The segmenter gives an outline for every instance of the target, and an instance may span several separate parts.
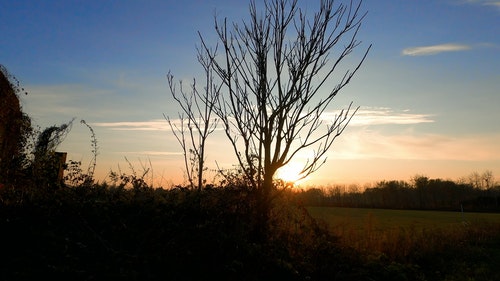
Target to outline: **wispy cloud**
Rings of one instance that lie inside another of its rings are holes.
[[[489,1],[491,2],[484,3],[484,5],[489,6],[493,6],[500,9],[500,1]]]
[[[107,128],[111,130],[120,131],[171,131],[171,127],[166,119],[154,119],[146,121],[130,121],[108,122],[100,122],[92,123],[91,125],[99,127],[103,127]],[[187,120],[182,121],[181,119],[177,118],[170,120],[174,126],[178,128],[182,128],[182,122],[184,122],[185,129],[187,129]],[[215,130],[223,130],[223,128],[218,128]]]
[[[431,114],[420,114],[410,113],[410,110],[395,110],[385,107],[368,107],[359,110],[350,122],[349,126],[387,125],[405,125],[425,123],[430,123],[434,122]],[[131,121],[109,122],[96,122],[91,124],[92,126],[108,128],[108,129],[118,131],[170,131],[171,129],[168,123],[165,119],[153,119],[146,121]],[[323,114],[322,119],[327,122],[335,119],[335,117],[338,112],[327,112]],[[173,124],[180,127],[181,123],[181,119],[172,119]]]
[[[141,121],[119,122],[98,122],[91,124],[99,127],[104,127],[108,128],[112,130],[135,131],[153,131],[166,130],[170,130],[170,128],[167,121],[163,119],[155,119],[147,121]]]
[[[379,108],[372,107],[370,108],[362,109],[355,115],[350,124],[355,126],[378,125],[383,125],[392,124],[403,125],[425,123],[431,123],[435,121],[431,119],[432,115],[426,114],[418,114],[412,113],[408,110],[398,111],[388,108],[383,107]]]
[[[498,8],[500,12],[500,1],[496,0],[463,0],[465,1],[460,1],[460,3],[467,4],[473,4],[485,6],[490,6]]]
[[[122,151],[118,152],[114,152],[121,155],[137,155],[156,156],[174,156],[183,155],[183,153],[178,151],[177,152],[167,151]]]
[[[390,108],[384,107],[366,107],[359,110],[350,122],[349,126],[357,126],[380,125],[387,125],[391,124],[396,125],[404,125],[424,123],[431,123],[435,121],[431,119],[432,115],[428,114],[420,114],[410,113],[410,110],[402,110],[398,111]],[[323,119],[327,121],[328,120],[333,120],[336,113],[330,112],[324,114]]]
[[[422,46],[406,48],[402,51],[402,54],[408,56],[422,56],[433,55],[445,52],[463,51],[470,50],[472,46],[461,44],[457,44],[450,43],[446,44],[442,44],[427,46]]]

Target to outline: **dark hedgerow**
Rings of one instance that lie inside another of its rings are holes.
[[[49,192],[32,189],[20,195],[17,189],[1,190],[0,220],[2,257],[0,263],[0,280],[14,280],[58,276],[70,276],[79,280],[213,280],[260,280],[285,277],[289,280],[301,280],[314,274],[322,257],[316,256],[324,251],[338,255],[335,242],[303,209],[283,204],[277,207],[273,219],[272,233],[266,241],[256,241],[252,236],[253,220],[250,214],[254,205],[251,194],[232,189],[215,188],[198,191],[183,189],[129,189],[121,187],[97,185],[90,187],[63,188]]]

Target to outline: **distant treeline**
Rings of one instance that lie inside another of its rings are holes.
[[[489,212],[500,212],[500,184],[487,186],[470,183],[458,183],[450,180],[434,179],[430,179],[426,177],[415,177],[411,183],[404,181],[383,181],[379,182],[373,186],[361,191],[355,186],[333,186],[322,188],[318,188],[314,187],[300,191],[295,194],[297,200],[302,204],[309,206],[321,206],[344,207],[403,209],[432,210],[466,211]]]

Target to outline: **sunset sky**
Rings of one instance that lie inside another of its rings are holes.
[[[148,1],[121,0],[67,1],[0,1],[0,61],[21,83],[29,94],[21,97],[23,109],[42,128],[67,122],[75,118],[72,129],[58,150],[68,152],[68,159],[82,161],[85,169],[92,157],[91,134],[87,127],[79,123],[83,118],[95,131],[99,146],[96,180],[106,180],[110,170],[130,173],[127,158],[140,174],[143,168],[152,168],[155,185],[182,184],[182,157],[180,148],[162,115],[177,117],[178,108],[171,97],[165,76],[170,70],[177,79],[189,81],[193,78],[202,79],[201,68],[196,59],[196,47],[199,43],[198,30],[203,34],[208,43],[215,45],[214,16],[240,22],[248,16],[248,1],[222,0]],[[498,181],[500,171],[500,0],[429,0],[395,1],[364,0],[361,9],[368,12],[357,38],[363,42],[349,60],[359,59],[369,44],[373,46],[362,68],[331,106],[329,113],[334,114],[351,102],[361,108],[345,132],[336,140],[323,167],[308,179],[307,184],[362,184],[385,180],[409,180],[416,175],[455,180],[475,172],[492,171]],[[231,168],[234,158],[224,135],[220,130],[209,139],[208,167],[215,168],[215,161],[223,168]],[[310,16],[320,1],[298,1]],[[307,151],[297,157],[297,163],[304,161]]]

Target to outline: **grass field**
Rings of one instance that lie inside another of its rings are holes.
[[[353,249],[362,256],[366,265],[375,264],[376,272],[383,274],[381,280],[500,280],[500,273],[497,268],[500,263],[500,213],[482,213],[431,211],[400,210],[350,208],[320,207],[311,207],[307,210],[315,218],[326,223],[332,233],[338,237],[341,244],[345,247]],[[399,278],[401,272],[405,278]],[[378,266],[388,264],[388,266]]]
[[[450,261],[454,264],[471,264],[475,267],[495,268],[500,262],[500,214],[494,213],[480,213],[432,211],[400,210],[349,208],[323,207],[311,207],[307,209],[311,216],[327,224],[332,233],[337,236],[344,246],[355,249],[366,256],[384,256],[391,260],[406,263],[411,263],[424,257],[439,257],[444,265]],[[500,278],[499,273],[495,276]]]
[[[478,223],[500,223],[500,213],[481,213],[434,211],[406,210],[373,209],[357,208],[319,207],[308,207],[307,209],[312,216],[327,223],[334,232],[340,228],[348,228],[352,230],[365,231],[370,230],[385,231],[402,228],[407,229],[415,229],[420,230],[434,228],[442,228],[446,229],[453,227],[471,223],[475,224]]]

